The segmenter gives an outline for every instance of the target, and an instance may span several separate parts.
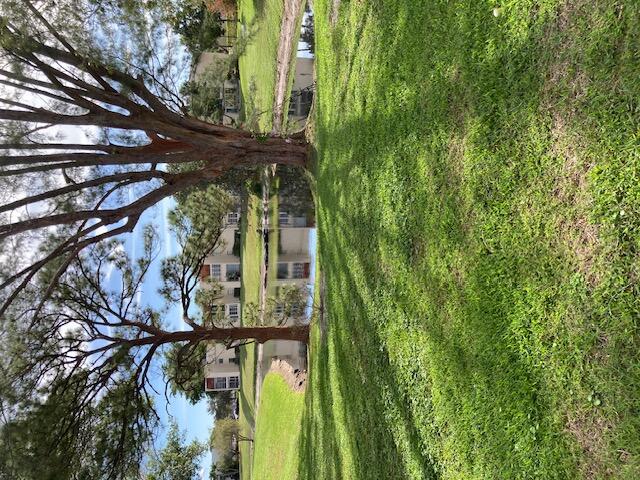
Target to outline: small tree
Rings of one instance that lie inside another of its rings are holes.
[[[179,34],[183,42],[195,57],[201,52],[213,49],[216,45],[217,40],[224,32],[220,18],[220,13],[212,12],[206,7],[204,2],[190,2],[182,1],[177,4],[175,9],[170,15],[169,20],[175,32]]]
[[[235,392],[229,391],[220,391],[218,392],[214,392],[209,395],[208,400],[207,410],[216,420],[233,416],[233,401],[235,397]]]
[[[306,318],[305,311],[308,294],[306,289],[297,285],[285,285],[280,288],[277,296],[271,296],[266,298],[266,302],[261,307],[259,304],[251,302],[246,303],[243,310],[243,320],[246,325],[258,325],[262,322],[265,325],[281,326],[292,323],[298,325],[305,323]]]
[[[172,421],[170,427],[167,437],[166,445],[157,457],[151,459],[147,475],[145,480],[194,480],[199,479],[200,460],[207,447],[202,443],[194,441],[187,445],[184,440],[184,434],[180,432],[176,423]]]
[[[215,450],[220,456],[231,455],[235,456],[238,449],[238,445],[240,441],[246,441],[253,442],[253,439],[245,436],[241,433],[241,430],[238,419],[228,418],[223,418],[217,419],[212,430],[210,438],[210,447]]]

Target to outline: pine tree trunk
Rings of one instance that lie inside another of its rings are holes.
[[[238,340],[253,339],[260,344],[270,340],[290,340],[308,343],[309,337],[309,325],[303,325],[301,326],[277,327],[237,327],[216,329],[208,330],[204,337],[209,340]]]
[[[264,343],[270,340],[290,340],[308,343],[309,337],[309,325],[302,325],[298,326],[276,327],[239,327],[202,329],[172,332],[160,331],[156,334],[141,338],[123,340],[116,343],[132,346],[158,345],[182,342],[214,341],[229,342],[239,340],[254,340],[259,343]]]

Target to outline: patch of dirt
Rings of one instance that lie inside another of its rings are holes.
[[[582,451],[583,455],[579,462],[579,467],[583,478],[590,480],[598,478],[613,478],[614,472],[609,468],[604,467],[603,453],[607,451],[607,446],[603,439],[608,431],[610,431],[612,427],[608,421],[594,412],[588,411],[586,412],[581,412],[567,420],[567,431],[576,439],[578,444]]]
[[[464,156],[467,149],[467,143],[466,136],[463,136],[453,133],[449,141],[448,158],[448,165],[450,169],[448,177],[449,185],[459,187],[461,183],[464,172],[463,173],[464,165]]]
[[[558,169],[552,194],[559,203],[568,207],[570,214],[558,220],[557,229],[560,241],[571,257],[577,271],[583,275],[589,285],[593,287],[601,281],[601,273],[597,267],[596,262],[600,251],[599,228],[589,220],[589,212],[592,206],[592,198],[589,191],[588,176],[593,164],[587,156],[581,150],[575,135],[570,135],[566,127],[565,120],[561,114],[557,113],[552,120],[551,135],[553,143],[552,153],[563,161]]]
[[[585,73],[578,67],[577,60],[571,56],[576,52],[576,35],[571,34],[576,21],[584,12],[585,0],[565,1],[558,11],[556,20],[547,31],[546,38],[563,39],[564,48],[560,50],[552,63],[546,66],[547,76],[542,93],[541,108],[550,115],[550,133],[552,144],[551,152],[561,163],[557,166],[555,184],[552,194],[559,204],[567,207],[568,214],[558,220],[556,227],[560,246],[571,258],[576,271],[580,273],[592,288],[601,281],[601,273],[596,263],[601,248],[598,226],[589,221],[589,213],[592,207],[592,197],[589,191],[588,178],[589,172],[594,166],[578,133],[571,128],[578,123],[579,106],[587,91],[589,84],[589,80]]]
[[[411,265],[415,267],[419,266],[424,259],[426,255],[427,251],[427,245],[425,240],[421,236],[413,235],[411,238],[411,244],[410,259]]]
[[[578,34],[573,34],[578,20],[586,18],[592,5],[588,0],[566,0],[558,9],[555,23],[551,23],[544,37],[563,45],[551,63],[544,66],[547,76],[542,92],[541,109],[550,115],[551,154],[558,159],[554,187],[551,193],[559,205],[567,207],[564,216],[558,219],[556,226],[557,236],[560,247],[571,259],[576,271],[581,273],[590,286],[594,287],[600,282],[602,273],[597,263],[602,247],[599,236],[599,228],[588,219],[593,202],[589,189],[589,173],[594,165],[580,136],[580,131],[571,127],[580,123],[580,105],[587,93],[590,80],[580,66]],[[596,409],[569,410],[565,427],[583,454],[577,459],[582,478],[589,480],[615,477],[615,473],[606,465],[610,447],[606,440],[614,425]],[[590,354],[592,360],[599,363],[607,361],[606,353],[608,338],[604,335]]]
[[[269,370],[271,372],[278,373],[285,381],[294,392],[304,392],[306,388],[307,373],[306,370],[294,369],[286,360],[274,359]]]
[[[303,0],[284,0],[284,8],[281,26],[278,50],[274,102],[274,107],[272,125],[272,133],[276,134],[280,134],[282,129],[284,105],[285,105],[288,82],[290,75],[294,73],[289,70],[294,49],[297,49],[297,44],[299,37],[299,33],[296,29],[298,19],[300,15],[304,2]]]

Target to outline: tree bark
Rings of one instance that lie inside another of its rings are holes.
[[[157,345],[187,341],[194,342],[212,340],[227,341],[253,339],[260,344],[270,340],[290,340],[308,343],[309,337],[309,325],[296,326],[274,327],[270,326],[256,327],[243,327],[215,328],[209,329],[201,328],[194,330],[171,332],[164,332],[137,339],[123,339],[122,342],[117,342],[105,348],[110,348],[114,347],[119,343],[134,346]]]

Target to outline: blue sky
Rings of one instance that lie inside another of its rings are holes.
[[[193,406],[181,395],[172,395],[168,393],[168,403],[164,395],[165,383],[160,369],[161,357],[157,355],[155,366],[152,376],[153,385],[158,392],[155,399],[156,403],[156,409],[161,418],[162,426],[156,441],[156,448],[161,449],[165,441],[165,436],[171,416],[185,434],[187,441],[197,440],[208,443],[209,432],[213,424],[213,418],[208,414],[206,399]],[[140,300],[141,304],[146,304],[160,308],[164,302],[158,293],[160,274],[159,270],[161,259],[177,254],[177,245],[170,232],[167,220],[167,213],[173,206],[173,199],[165,199],[158,205],[146,211],[132,234],[123,238],[125,250],[131,258],[136,258],[142,251],[142,232],[145,225],[152,224],[156,227],[161,239],[161,250],[160,254],[152,266],[142,286]],[[185,330],[186,326],[182,320],[181,308],[174,304],[168,312],[165,319],[167,329],[176,330]],[[208,449],[202,463],[202,479],[208,478],[212,459]],[[117,278],[109,278],[110,287],[117,288]]]
[[[154,387],[159,393],[155,398],[157,410],[161,417],[162,427],[156,442],[156,449],[162,449],[171,416],[185,434],[187,442],[196,440],[207,443],[214,420],[208,412],[206,399],[193,406],[182,396],[168,394],[168,402],[164,395],[165,385],[160,368],[160,357],[158,356],[152,376]],[[141,304],[146,304],[160,308],[163,301],[158,293],[160,275],[159,271],[161,260],[176,254],[178,247],[169,229],[167,214],[174,204],[173,200],[168,198],[163,200],[160,204],[146,211],[132,234],[124,238],[124,246],[130,258],[136,258],[142,251],[142,231],[145,225],[154,224],[161,238],[161,252],[151,268],[143,284],[140,299]],[[165,319],[167,328],[173,330],[184,330],[188,328],[182,320],[182,312],[177,304],[170,308]],[[312,228],[309,238],[312,270],[310,281],[313,282],[315,272],[316,230]],[[202,462],[201,479],[207,479],[212,461],[212,454],[207,450]],[[110,278],[110,287],[117,288],[117,278]]]

